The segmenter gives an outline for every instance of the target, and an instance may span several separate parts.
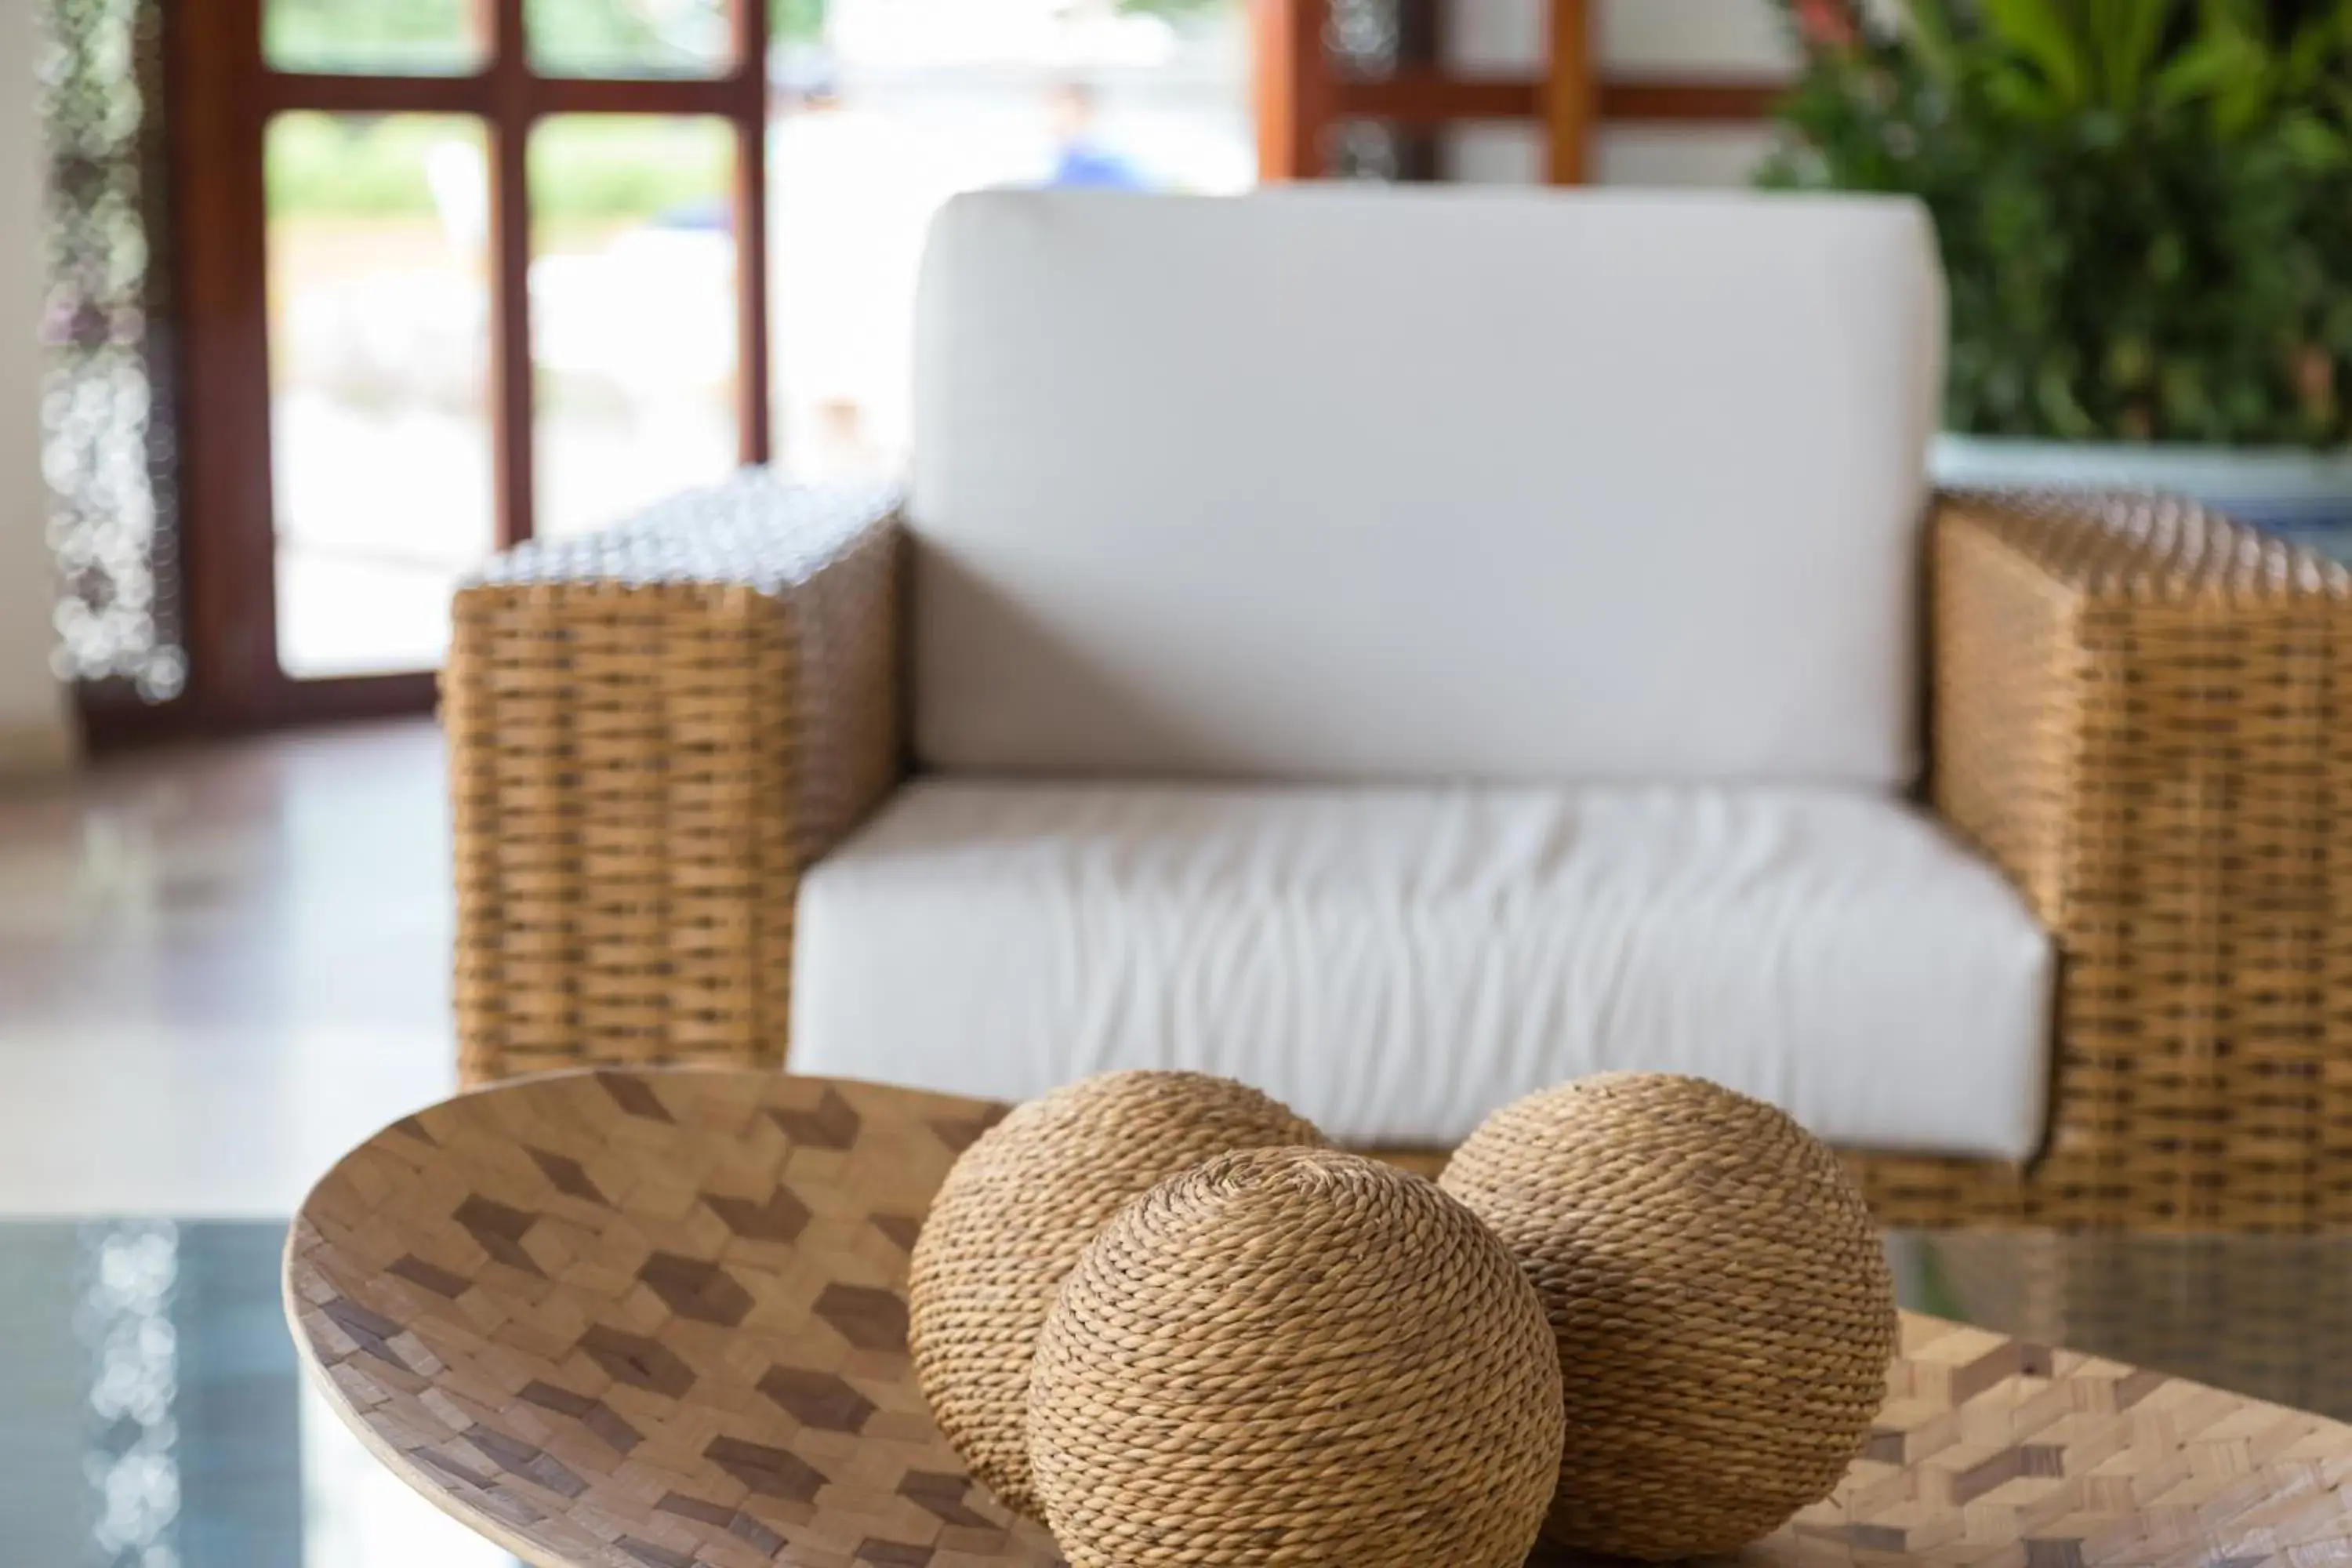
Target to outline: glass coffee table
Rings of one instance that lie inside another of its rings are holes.
[[[285,1325],[279,1292],[282,1224],[141,1221],[0,1224],[0,1562],[41,1568],[508,1568],[518,1560],[440,1512],[383,1468],[305,1385]],[[2352,1237],[2073,1237],[1993,1233],[1905,1233],[1889,1237],[1905,1305],[2042,1344],[2066,1344],[2221,1388],[2352,1421]]]
[[[0,1223],[0,1564],[20,1568],[510,1568],[516,1560],[433,1508],[373,1459],[300,1375],[285,1321],[279,1276],[287,1229],[284,1223],[142,1220]]]
[[[1990,1232],[1895,1232],[1888,1239],[1901,1300],[1915,1310],[1988,1327],[2035,1343],[2070,1346],[2276,1404],[2298,1407],[2352,1424],[2352,1237],[2066,1235]]]

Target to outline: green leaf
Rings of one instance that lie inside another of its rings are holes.
[[[2069,109],[2085,102],[2089,72],[2081,41],[2054,0],[1982,0],[1986,20],[2001,41],[2032,62],[2049,86],[2056,102]]]
[[[2136,334],[2125,334],[2115,339],[2108,352],[2105,374],[2109,384],[2123,392],[2136,391],[2148,384],[2155,358],[2146,338]]]
[[[2291,116],[2281,123],[2278,132],[2283,145],[2307,173],[2326,173],[2344,167],[2352,153],[2352,142],[2348,142],[2345,132],[2307,113]]]
[[[2307,20],[2290,41],[2285,50],[2282,72],[2287,90],[2299,93],[2315,90],[2341,71],[2348,55],[2352,57],[2352,3],[2339,3]]]
[[[2113,32],[2104,35],[2107,39],[2107,103],[2118,112],[2130,112],[2141,105],[2142,94],[2162,46],[2165,31],[2176,9],[2176,0],[2114,0]]]
[[[2005,61],[1987,68],[1984,89],[1990,101],[2000,114],[2028,121],[2056,121],[2069,112],[2069,106],[2042,76]]]
[[[1779,113],[1784,139],[1769,175],[1806,187],[1896,191],[1918,196],[1934,216],[1951,300],[1946,414],[1953,428],[2029,437],[2258,444],[2346,442],[2352,395],[2352,0],[1914,0],[1913,26],[1874,29],[1857,50],[1811,60]],[[2327,386],[2311,368],[2315,349],[2336,367]]]
[[[1907,10],[1908,41],[1929,76],[1945,84],[1956,80],[1959,73],[1959,53],[1950,16],[1944,0],[1913,0]]]
[[[2035,398],[2041,413],[2053,431],[2068,439],[2084,439],[2097,433],[2097,425],[2084,409],[2075,394],[2074,366],[2067,356],[2058,355],[2043,364],[2035,381]]]
[[[2206,34],[2171,58],[2155,72],[2149,85],[2150,98],[2158,108],[2176,108],[2216,95],[2260,66],[2259,56],[2242,36]]]

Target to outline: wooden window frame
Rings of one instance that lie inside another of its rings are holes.
[[[257,729],[319,720],[421,712],[431,708],[436,677],[430,671],[296,680],[278,662],[264,142],[268,121],[284,111],[425,112],[470,116],[484,125],[490,156],[491,402],[496,540],[501,548],[532,537],[535,503],[533,382],[528,275],[532,253],[527,151],[532,128],[548,115],[666,115],[719,119],[733,130],[739,449],[744,463],[770,458],[766,162],[768,0],[730,0],[733,61],[721,75],[626,79],[540,75],[530,64],[523,0],[478,0],[487,64],[473,74],[428,76],[292,72],[271,68],[263,53],[263,0],[173,0],[166,20],[167,88],[173,118],[173,269],[181,338],[183,575],[189,685],[166,710],[89,711],[93,741]]]
[[[1250,0],[1261,177],[1268,182],[1324,177],[1327,132],[1338,121],[1374,120],[1423,134],[1469,121],[1536,121],[1544,132],[1546,180],[1556,184],[1577,184],[1590,179],[1592,140],[1603,123],[1745,124],[1765,121],[1788,82],[1763,77],[1605,76],[1597,64],[1593,37],[1598,7],[1590,0],[1548,0],[1549,58],[1538,75],[1457,75],[1424,50],[1383,76],[1353,78],[1339,71],[1325,47],[1330,0]],[[1449,5],[1477,4],[1477,0],[1429,0],[1441,13]]]

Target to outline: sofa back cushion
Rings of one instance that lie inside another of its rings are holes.
[[[1333,779],[1763,780],[1899,784],[1915,770],[1919,524],[1941,377],[1943,294],[1927,218],[1907,200],[1752,195],[1307,188],[1233,198],[1005,191],[960,197],[935,222],[919,294],[914,485],[914,735],[919,760],[944,770]]]

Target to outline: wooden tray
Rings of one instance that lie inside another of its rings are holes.
[[[393,1125],[343,1159],[310,1196],[289,1237],[285,1284],[298,1349],[337,1412],[386,1465],[442,1508],[538,1568],[1045,1568],[1061,1563],[1047,1535],[971,1482],[932,1424],[906,1358],[902,1276],[928,1201],[958,1152],[1002,1112],[995,1105],[866,1084],[764,1074],[681,1070],[543,1077],[457,1099]],[[1877,1432],[1837,1496],[1738,1558],[1755,1564],[1978,1563],[2016,1568],[2233,1568],[2352,1562],[2352,1528],[2341,1487],[2352,1464],[2352,1427],[2114,1363],[1911,1316]]]

